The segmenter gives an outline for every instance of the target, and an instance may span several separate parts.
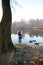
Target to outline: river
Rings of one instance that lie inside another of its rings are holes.
[[[22,43],[20,44],[27,44],[31,46],[34,46],[36,44],[34,43],[39,43],[40,46],[43,46],[43,36],[38,35],[38,36],[33,35],[31,36],[27,33],[25,33],[22,39]],[[13,44],[19,44],[18,39],[18,34],[11,34],[11,37]],[[31,43],[29,42],[33,40],[37,41],[35,42],[33,42]]]

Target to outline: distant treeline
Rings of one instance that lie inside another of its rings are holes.
[[[28,21],[23,20],[20,22],[16,22],[12,23],[11,30],[12,33],[16,33],[19,29],[21,29],[25,31],[27,31],[31,29],[35,30],[39,29],[37,30],[42,29],[43,29],[43,19],[38,20],[37,18],[37,20],[31,19],[27,22],[29,23],[25,23]]]

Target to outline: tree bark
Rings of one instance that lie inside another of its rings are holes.
[[[2,0],[2,5],[3,13],[2,20],[0,24],[0,52],[9,50],[13,48],[13,45],[11,39],[11,24],[12,18],[10,5],[10,0]]]

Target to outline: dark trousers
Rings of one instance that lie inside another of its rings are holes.
[[[23,42],[22,41],[22,37],[19,37],[19,43]]]

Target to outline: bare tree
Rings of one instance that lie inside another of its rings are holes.
[[[13,48],[14,48],[14,47],[11,40],[11,24],[12,18],[10,5],[10,0],[2,0],[2,5],[3,13],[2,20],[0,24],[0,53],[3,51],[7,51]]]

